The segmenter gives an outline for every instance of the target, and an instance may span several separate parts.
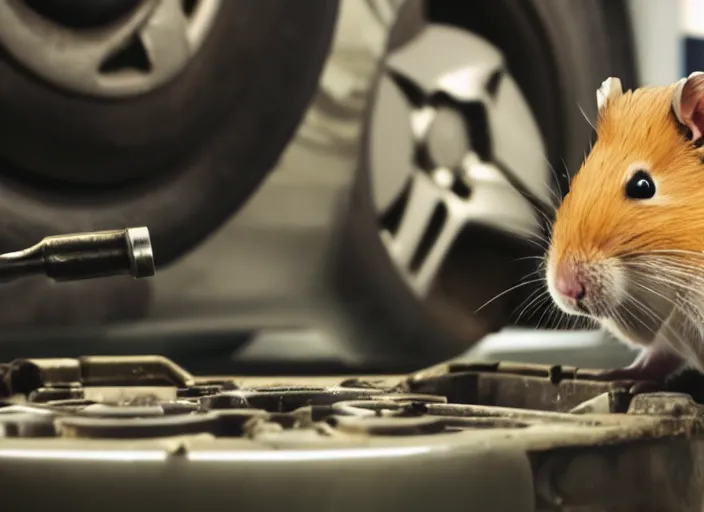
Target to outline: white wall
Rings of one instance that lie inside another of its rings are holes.
[[[683,76],[683,60],[681,39],[685,28],[683,23],[685,18],[692,19],[691,15],[685,17],[684,12],[691,13],[691,8],[703,9],[704,1],[700,0],[629,0],[629,6],[632,16],[640,75],[642,85],[664,85],[674,82]],[[699,21],[692,20],[692,24],[704,25],[704,16]]]

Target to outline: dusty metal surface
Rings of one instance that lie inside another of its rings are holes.
[[[51,504],[100,503],[101,509],[116,510],[137,504],[159,510],[192,510],[196,499],[200,511],[221,507],[224,500],[240,506],[297,510],[421,510],[431,506],[466,507],[479,511],[569,510],[701,511],[704,491],[704,408],[678,386],[696,386],[696,380],[682,380],[666,391],[633,382],[607,383],[590,380],[590,372],[574,368],[509,364],[445,364],[410,376],[300,379],[196,378],[168,360],[157,356],[19,360],[0,366],[0,490],[31,490],[42,480],[42,493],[11,492],[8,502],[32,509]],[[126,488],[150,490],[137,500]]]

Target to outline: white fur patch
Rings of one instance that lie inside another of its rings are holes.
[[[603,81],[600,87],[597,91],[597,103],[598,109],[600,112],[611,99],[621,96],[623,93],[623,88],[620,79],[615,77],[610,77]]]

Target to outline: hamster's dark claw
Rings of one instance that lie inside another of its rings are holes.
[[[680,393],[688,393],[697,403],[704,404],[704,374],[694,369],[685,368],[681,371],[673,373],[668,380],[665,387],[665,391]]]

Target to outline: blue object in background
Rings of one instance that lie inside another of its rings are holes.
[[[699,37],[685,36],[683,40],[683,51],[684,69],[683,76],[687,76],[693,72],[704,70],[704,39]]]
[[[683,69],[682,76],[687,76],[693,72],[698,71],[704,71],[704,0],[680,0],[679,4],[682,53],[681,60]]]

